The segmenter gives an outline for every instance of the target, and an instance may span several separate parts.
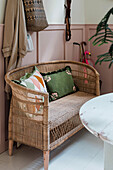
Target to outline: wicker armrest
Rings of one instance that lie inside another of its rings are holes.
[[[95,87],[95,93],[98,97],[100,94],[100,83],[99,82],[100,76],[96,69],[88,65],[86,65],[87,67],[90,71],[90,75],[91,75],[94,74],[95,78],[95,83],[94,81]],[[89,77],[89,85],[90,83],[90,76]],[[91,72],[92,72],[92,73],[91,74]]]
[[[48,97],[49,97],[48,93],[46,93],[39,91],[32,90],[25,87],[21,86],[17,84],[12,81],[16,77],[12,77],[11,72],[10,72],[6,74],[5,79],[7,83],[11,88],[12,92],[12,96],[10,108],[9,121],[9,134],[8,132],[9,140],[13,140],[18,142],[27,144],[33,146],[42,150],[45,148],[46,149],[48,149],[48,146],[49,140],[47,140],[45,135],[43,134],[48,134],[48,127],[47,129],[48,121],[48,108],[49,102]],[[32,133],[32,138],[29,138],[29,137]]]
[[[73,78],[75,82],[75,83],[79,88],[79,90],[85,92],[97,95],[97,96],[100,95],[100,90],[99,77],[99,73],[96,71],[97,70],[89,65],[82,63],[79,62],[78,64],[78,68],[76,70],[73,66],[72,72]]]
[[[43,115],[45,114],[45,111],[49,104],[49,99],[48,101],[49,96],[48,93],[40,92],[42,91],[37,91],[30,89],[27,88],[19,85],[15,83],[8,78],[8,72],[5,77],[5,79],[8,85],[10,85],[12,92],[12,96],[13,106],[14,104],[18,106],[14,106],[19,108],[17,109],[20,110],[24,113],[25,111],[25,114],[28,113],[31,115],[39,115],[40,117],[40,112],[38,110],[40,107]],[[37,112],[36,110],[35,108],[37,108]],[[40,120],[44,120],[43,118]]]
[[[96,83],[96,95],[99,96],[100,94],[100,81],[99,83],[100,79],[100,76],[98,72],[94,69],[95,71]]]

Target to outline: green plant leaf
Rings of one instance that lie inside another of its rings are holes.
[[[108,22],[111,15],[113,15],[113,8],[111,8],[106,14],[100,22],[97,27],[96,32],[89,40],[90,42],[93,38],[95,40],[92,43],[94,46],[98,44],[98,46],[103,46],[101,45],[111,43],[109,50],[107,53],[97,56],[97,61],[95,62],[95,66],[97,63],[102,64],[102,62],[107,62],[111,61],[109,67],[109,69],[112,65],[113,61],[113,56],[112,58],[113,54],[113,32],[109,27]]]
[[[109,64],[109,67],[110,69],[113,63],[113,61]]]

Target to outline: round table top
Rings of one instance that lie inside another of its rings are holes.
[[[81,108],[79,113],[82,123],[85,127],[89,131],[97,137],[101,138],[102,140],[111,144],[113,144],[113,93],[109,93],[109,94],[102,95],[94,98],[85,103]]]

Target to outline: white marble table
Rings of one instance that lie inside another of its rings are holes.
[[[113,93],[109,93],[109,94],[99,96],[93,99],[92,99],[84,104],[81,108],[79,113],[82,123],[88,131],[89,131],[94,135],[97,137],[98,137],[104,141],[104,170],[113,170]]]

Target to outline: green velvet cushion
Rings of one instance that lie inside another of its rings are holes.
[[[64,67],[66,68],[57,71],[46,73],[41,73],[45,81],[46,85],[49,95],[49,100],[52,101],[53,101],[60,98],[64,96],[75,92],[76,90],[76,85],[75,87],[74,82],[72,77],[71,68],[69,66]]]

